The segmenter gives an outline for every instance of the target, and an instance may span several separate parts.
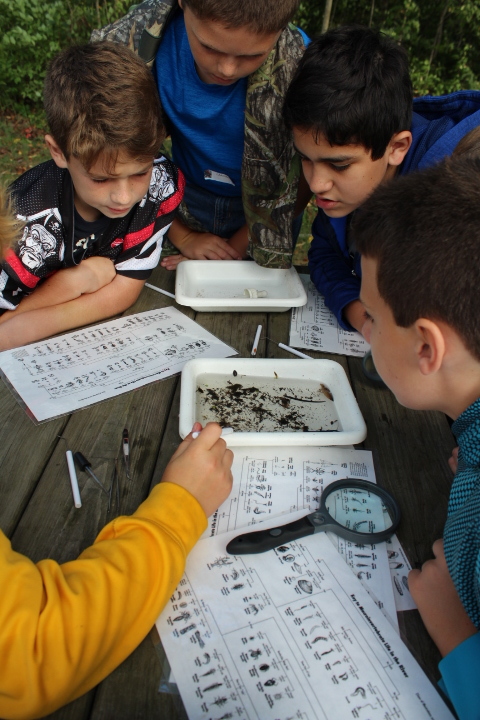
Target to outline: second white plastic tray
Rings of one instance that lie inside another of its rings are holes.
[[[295,268],[285,270],[264,268],[251,261],[201,261],[189,260],[179,264],[176,271],[175,299],[178,304],[191,306],[196,311],[282,312],[292,307],[303,306],[307,301],[306,292]],[[262,297],[245,297],[245,290],[253,290],[267,294]]]

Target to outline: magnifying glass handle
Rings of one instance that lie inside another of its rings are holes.
[[[307,515],[306,517],[288,524],[266,530],[262,530],[248,533],[238,536],[230,541],[227,545],[226,549],[229,554],[235,555],[263,553],[280,545],[288,543],[312,534],[316,531]]]

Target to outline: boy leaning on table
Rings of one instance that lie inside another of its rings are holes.
[[[14,347],[121,313],[135,302],[147,278],[159,262],[163,238],[172,221],[183,194],[183,176],[170,161],[158,154],[165,135],[155,84],[151,73],[131,51],[111,42],[67,48],[51,62],[45,81],[44,102],[50,132],[45,139],[53,159],[30,169],[10,187],[15,211],[24,224],[23,235],[4,258],[0,280],[0,350]]]
[[[473,157],[453,157],[427,170],[403,177],[378,188],[357,214],[351,228],[362,263],[361,299],[367,316],[364,331],[378,372],[401,404],[414,409],[441,410],[454,420],[452,428],[459,444],[457,472],[452,485],[443,540],[437,540],[433,546],[435,558],[409,574],[409,588],[428,631],[443,657],[439,667],[443,684],[461,720],[480,719],[480,336],[478,290],[478,272],[480,264],[480,159]]]
[[[427,96],[414,99],[406,52],[392,39],[379,31],[359,26],[344,26],[329,31],[309,43],[285,97],[284,116],[287,126],[293,129],[294,144],[301,158],[305,178],[315,196],[318,212],[312,227],[313,238],[309,252],[309,268],[312,280],[343,329],[362,332],[365,316],[359,297],[361,272],[360,257],[350,230],[353,215],[378,185],[393,178],[430,166],[450,155],[463,136],[480,124],[480,92],[472,90],[455,92],[444,96]]]
[[[144,0],[116,22],[92,34],[92,40],[105,39],[128,45],[147,62],[152,64],[172,141],[172,157],[186,177],[185,198],[168,234],[177,254],[162,258],[162,266],[172,271],[182,259],[239,260],[248,253],[263,267],[290,268],[295,238],[300,228],[300,214],[311,195],[305,185],[298,194],[301,169],[281,114],[283,98],[308,39],[300,30],[289,23],[299,5],[298,0]]]
[[[140,643],[150,630],[182,576],[188,554],[205,529],[207,519],[227,497],[231,489],[231,467],[233,455],[220,436],[221,426],[210,422],[194,441],[190,435],[182,442],[167,466],[163,478],[132,516],[117,518],[102,530],[92,546],[83,551],[78,559],[60,565],[48,558],[35,564],[26,557],[15,552],[6,536],[0,531],[0,716],[4,720],[42,717],[83,694],[100,682],[122,662]],[[17,228],[0,193],[0,249],[4,251],[17,236]],[[201,430],[201,425],[196,422],[193,430]]]

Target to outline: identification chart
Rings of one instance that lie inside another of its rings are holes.
[[[450,711],[388,621],[338,554],[323,532],[258,555],[230,556],[224,549],[235,533],[202,539],[188,557],[185,574],[156,624],[188,715],[191,720],[344,720],[453,720]]]
[[[241,532],[272,517],[276,517],[303,509],[312,511],[317,510],[322,492],[331,482],[349,477],[375,482],[375,474],[371,452],[337,447],[258,447],[240,448],[234,448],[234,459],[232,467],[233,487],[230,496],[209,519],[209,524],[203,538],[236,530]],[[391,578],[386,543],[371,545],[358,545],[328,532],[329,538],[352,570],[387,615],[392,625],[398,630],[394,587]],[[288,518],[278,518],[279,525],[289,522]]]
[[[292,309],[289,344],[294,347],[341,354],[350,356],[363,357],[370,348],[369,344],[364,340],[360,333],[347,331],[341,328],[332,312],[326,307],[323,296],[319,294],[308,275],[301,274],[300,277],[307,293],[307,303],[302,307]]]
[[[237,354],[235,350],[224,343],[175,308],[171,307],[131,315],[39,342],[0,353],[0,372],[23,402],[35,420],[39,422],[80,409],[180,372],[187,360],[200,357],[222,358]]]

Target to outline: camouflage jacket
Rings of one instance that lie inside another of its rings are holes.
[[[246,220],[249,228],[249,253],[259,265],[275,268],[289,268],[293,251],[292,227],[300,170],[300,161],[294,150],[291,137],[282,120],[282,109],[284,96],[304,48],[302,36],[294,26],[290,25],[282,31],[278,41],[261,67],[248,78],[245,115],[244,149],[242,167],[242,196]],[[166,22],[177,6],[177,0],[146,0],[132,8],[126,16],[102,29],[92,32],[92,41],[109,40],[127,45],[149,64],[153,64]],[[179,209],[179,216],[186,225],[199,230],[183,202]]]

